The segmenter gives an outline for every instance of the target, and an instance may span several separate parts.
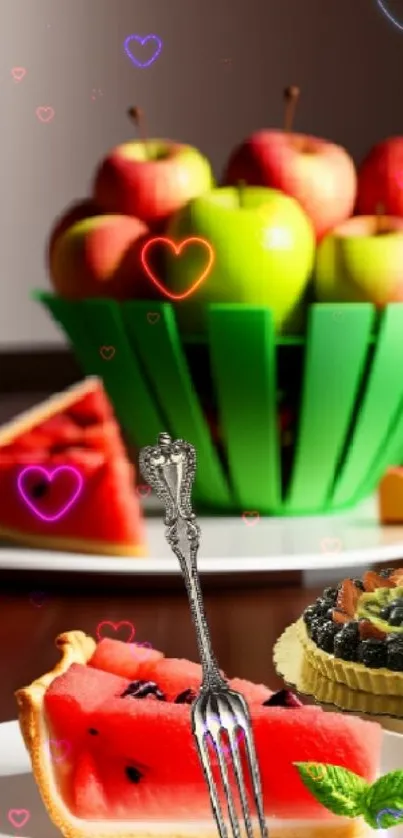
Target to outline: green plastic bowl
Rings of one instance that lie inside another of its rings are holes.
[[[288,338],[276,336],[269,308],[242,305],[210,305],[207,316],[208,329],[203,346],[196,341],[184,343],[178,331],[174,308],[170,303],[128,302],[122,304],[104,299],[69,302],[44,292],[34,294],[63,328],[86,375],[101,376],[123,430],[136,447],[154,444],[161,430],[194,443],[198,454],[198,468],[194,490],[195,508],[221,514],[238,514],[247,511],[286,516],[326,513],[349,508],[373,492],[386,468],[401,461],[403,449],[403,304],[391,304],[379,316],[371,304],[311,305],[305,337]],[[278,391],[288,386],[296,409],[295,445],[288,452],[281,446],[278,418]],[[215,439],[209,424],[205,393],[198,383],[204,376],[220,429],[221,443]]]

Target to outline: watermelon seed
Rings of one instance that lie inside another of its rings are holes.
[[[46,493],[48,489],[48,484],[44,481],[43,481],[34,485],[31,489],[31,495],[35,498],[39,498],[43,497]]]
[[[92,735],[98,735],[99,733],[99,731],[93,728],[91,728],[87,731]]]
[[[187,689],[181,693],[175,698],[174,703],[182,704],[186,703],[187,704],[192,704],[196,698],[196,693],[191,689]]]
[[[126,775],[130,782],[135,783],[135,784],[139,783],[143,776],[139,770],[135,767],[131,766],[126,766],[125,771]]]
[[[166,696],[159,689],[157,684],[155,682],[136,680],[138,681],[131,682],[126,689],[121,695],[122,698],[128,696],[132,698],[144,698],[148,696],[154,697],[160,701],[166,701]]]
[[[271,697],[263,702],[263,706],[278,706],[286,708],[292,708],[304,706],[291,691],[284,689],[274,693]]]

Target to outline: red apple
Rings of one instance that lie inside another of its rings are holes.
[[[230,158],[224,177],[224,183],[234,185],[242,181],[249,185],[264,186],[281,190],[298,201],[312,221],[318,241],[335,226],[348,218],[353,211],[356,194],[356,173],[353,161],[345,149],[326,140],[303,134],[297,134],[290,132],[288,123],[288,130],[263,130],[254,134],[235,149]],[[287,104],[299,95],[299,88],[290,88],[285,92]]]
[[[358,176],[357,213],[366,215],[375,213],[378,207],[382,205],[382,209],[387,215],[403,216],[403,137],[398,136],[386,140],[375,145],[364,160],[359,169]]]
[[[82,201],[73,203],[57,218],[50,235],[47,246],[47,257],[50,261],[54,246],[58,238],[69,228],[76,222],[98,215],[100,215],[100,210],[92,199],[83,199]]]
[[[172,215],[191,200],[210,190],[214,184],[211,167],[207,159],[196,148],[171,141],[147,139],[143,138],[139,141],[128,142],[114,148],[102,163],[96,173],[93,193],[96,201],[104,212],[125,214],[139,218],[155,230],[161,230]],[[137,108],[129,109],[129,116],[141,126],[141,114]]]
[[[156,229],[162,228],[173,213],[180,209],[190,200],[210,190],[213,184],[213,180],[209,163],[195,148],[171,142],[154,140],[146,144],[134,142],[124,144],[115,148],[102,164],[96,175],[94,190],[95,200],[106,213],[116,212],[138,217]]]
[[[74,300],[97,297],[106,297],[121,300],[130,298],[143,299],[154,299],[156,295],[151,283],[145,273],[141,261],[141,252],[149,234],[148,228],[142,221],[125,216],[113,215],[105,215],[86,219],[75,223],[57,239],[52,252],[50,267],[52,283],[58,294],[67,299]]]

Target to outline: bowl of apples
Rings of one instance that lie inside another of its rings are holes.
[[[193,498],[199,513],[238,514],[250,509],[265,515],[311,515],[349,508],[373,491],[386,468],[400,460],[403,442],[403,204],[390,206],[390,149],[379,150],[358,173],[346,149],[324,140],[292,132],[292,121],[299,89],[287,88],[284,130],[258,131],[231,154],[220,186],[215,185],[209,161],[196,149],[174,142],[141,138],[115,148],[95,172],[92,197],[70,208],[55,224],[47,250],[54,293],[35,294],[65,332],[85,373],[101,377],[126,436],[136,449],[149,444],[165,429],[172,437],[189,439],[197,448],[198,468]],[[133,108],[130,113],[141,130],[141,113]],[[365,214],[352,216],[361,201]]]

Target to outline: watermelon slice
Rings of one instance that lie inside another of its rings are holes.
[[[100,380],[92,377],[62,393],[53,396],[0,428],[0,538],[40,548],[98,554],[136,556],[146,554],[144,530],[140,507],[134,486],[134,469],[128,460],[114,415]]]
[[[51,817],[64,836],[134,838],[165,835],[180,838],[217,835],[207,790],[191,732],[190,704],[183,697],[200,683],[200,668],[190,661],[167,659],[158,651],[147,660],[137,645],[104,639],[98,644],[81,632],[69,632],[56,640],[64,655],[55,670],[17,693],[21,728],[32,759],[34,775]],[[343,838],[367,834],[361,819],[350,820],[334,816],[313,797],[303,783],[293,762],[319,762],[341,766],[373,782],[380,764],[381,730],[379,724],[299,705],[276,706],[276,698],[268,688],[235,678],[231,683],[248,698],[262,778],[264,801],[270,838]],[[67,744],[64,760],[55,759],[48,741]],[[218,766],[213,764],[213,772],[218,778]]]

